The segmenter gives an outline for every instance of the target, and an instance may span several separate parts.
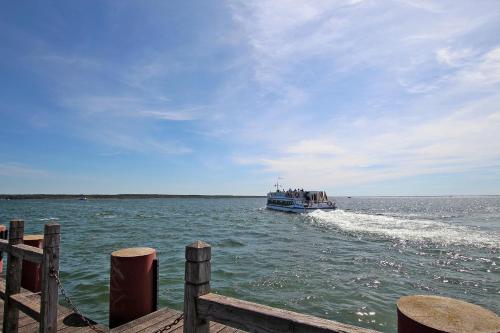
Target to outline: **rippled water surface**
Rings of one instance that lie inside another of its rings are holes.
[[[500,197],[385,198],[336,198],[340,210],[329,212],[314,212],[307,215],[296,215],[266,210],[264,198],[217,199],[88,200],[52,200],[0,201],[0,223],[8,224],[9,219],[18,217],[26,220],[26,233],[41,233],[45,222],[54,217],[62,224],[61,276],[69,292],[88,316],[107,325],[108,315],[109,273],[110,252],[124,247],[149,246],[157,249],[160,260],[160,305],[182,309],[184,246],[200,238],[212,244],[212,288],[218,293],[388,332],[396,332],[396,302],[400,296],[411,294],[436,294],[458,298],[484,306],[498,313],[500,308]]]

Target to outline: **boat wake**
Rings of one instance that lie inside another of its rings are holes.
[[[314,211],[307,214],[313,223],[328,228],[336,228],[348,233],[357,235],[368,234],[375,235],[391,239],[398,239],[404,241],[424,241],[448,245],[467,245],[484,247],[488,247],[496,249],[500,248],[500,234],[493,232],[488,233],[471,227],[451,224],[437,221],[417,219],[407,219],[395,217],[349,212],[338,209],[334,211]]]

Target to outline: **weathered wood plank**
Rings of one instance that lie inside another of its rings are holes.
[[[172,315],[167,318],[166,316],[162,318],[155,318],[155,320],[152,320],[141,325],[135,326],[133,332],[139,333],[152,332],[156,331],[172,323],[177,319],[180,314],[180,312],[176,311],[171,311]],[[182,320],[178,324],[173,327],[179,327],[177,326],[182,325]],[[170,330],[165,332],[170,332],[175,328],[171,328]]]
[[[217,333],[225,327],[227,326],[224,325],[219,323],[215,323],[214,321],[214,325],[211,325],[210,328],[210,333]]]
[[[74,327],[67,331],[68,330],[59,331],[58,329],[58,333],[94,333],[96,332],[89,327],[84,327],[74,328]],[[93,326],[96,328],[102,331],[103,332],[108,332],[109,330],[108,328],[104,328],[97,326]]]
[[[40,322],[40,305],[39,301],[35,300],[32,298],[28,297],[22,293],[18,294],[12,295],[11,294],[10,299],[13,305],[26,314],[35,320]]]
[[[183,333],[209,333],[209,321],[198,316],[198,312],[196,306],[196,301],[197,297],[206,294],[210,293],[210,268],[211,246],[204,242],[198,241],[185,247],[185,255],[186,260],[185,267],[184,307],[184,324]]]
[[[193,262],[197,262],[210,261],[211,259],[211,249],[210,245],[202,241],[197,241],[192,244],[186,247],[185,252],[185,259],[188,261]]]
[[[147,321],[151,320],[156,317],[160,316],[164,313],[171,310],[167,308],[163,308],[161,309],[156,311],[148,314],[142,317],[136,319],[132,321],[119,326],[110,330],[110,332],[115,333],[119,333],[124,331],[130,328],[143,323]]]
[[[77,315],[73,313],[70,309],[59,306],[58,315],[57,325],[58,329],[57,333],[65,333],[88,332],[93,332],[89,327],[84,325],[82,320],[77,317],[76,319]],[[23,327],[20,326],[19,333],[35,333],[39,331],[39,324],[35,322],[30,318],[30,322]],[[104,332],[109,331],[106,327],[96,324],[97,328],[98,328]],[[95,323],[91,319],[91,323]]]
[[[168,331],[168,333],[179,333],[183,332],[183,323],[181,320],[180,325],[176,325],[176,328],[171,329],[173,330]],[[216,327],[220,323],[210,322],[209,328],[209,332],[213,333],[212,332],[212,328]],[[150,333],[149,331],[148,333]]]
[[[36,326],[36,330],[38,333],[39,328],[39,324],[30,317],[26,315],[21,313],[20,316],[19,325],[19,329],[21,330],[28,326],[32,328]],[[72,312],[70,309],[59,306],[58,315],[58,320],[59,318],[63,318]],[[21,319],[22,314],[24,317]]]
[[[160,322],[166,321],[175,316],[179,314],[179,312],[166,308],[164,308],[159,310],[137,319],[131,322],[122,325],[116,328],[114,328],[109,332],[116,333],[130,333],[139,331]]]
[[[189,283],[198,285],[210,282],[211,274],[211,268],[210,261],[200,262],[191,262],[187,261],[185,268],[185,281]]]
[[[15,256],[8,252],[7,261],[6,286],[5,291],[4,305],[3,328],[4,333],[18,333],[18,326],[19,310],[11,304],[12,302],[9,296],[19,293],[21,288],[22,259]],[[20,244],[23,242],[24,230],[24,220],[11,220],[9,227],[9,246]]]
[[[0,239],[0,251],[3,252],[8,252],[10,250],[10,246],[9,245],[8,240],[2,239]]]
[[[41,311],[40,333],[55,333],[57,330],[57,316],[58,294],[58,286],[57,281],[53,274],[59,274],[59,257],[60,235],[60,225],[56,223],[45,224],[44,233],[43,258],[42,269]]]
[[[58,333],[75,333],[94,332],[78,315],[74,313],[70,313],[63,318],[62,323],[58,320]],[[103,326],[88,318],[86,318],[94,327],[103,332],[109,332],[109,329]]]
[[[31,246],[23,244],[19,244],[17,245],[13,245],[10,249],[10,253],[16,257],[20,257],[24,260],[35,263],[40,264],[42,263],[43,257],[43,249],[38,248]]]
[[[80,316],[75,313],[71,311],[62,317],[62,320],[60,320],[61,316],[58,316],[57,329],[57,333],[64,333],[87,332],[93,332],[93,330],[87,325],[85,321],[82,320]],[[87,317],[85,317],[94,327],[104,332],[108,332],[109,330],[108,328],[102,325]]]
[[[259,304],[236,299],[214,294],[213,293],[198,297],[197,302],[198,315],[203,318],[219,322],[246,331],[268,333],[292,332],[297,333],[373,333],[377,331],[349,325],[337,322],[290,311],[275,308]]]
[[[24,326],[21,326],[21,322],[20,324],[19,333],[35,333],[39,332],[39,323],[28,317],[29,321],[24,324]],[[70,309],[59,306],[58,317],[58,329],[63,322],[66,317],[72,313]]]
[[[237,330],[234,328],[228,326],[224,326],[218,333],[235,333]]]
[[[0,280],[0,297],[2,300],[5,299],[5,282],[4,280]],[[3,319],[3,306],[2,304],[2,308],[1,315]]]
[[[138,333],[151,333],[156,331],[174,322],[180,314],[178,311],[174,316],[169,318],[168,320],[164,320],[139,331],[136,332]],[[165,331],[165,333],[175,332],[179,329],[181,330],[178,332],[182,332],[182,328],[183,322],[182,320],[177,323],[177,324],[173,326],[168,330]]]
[[[37,322],[32,319],[34,318],[32,318],[25,313],[21,312],[19,314],[19,329],[23,328],[22,327],[27,325],[31,323],[35,323]]]

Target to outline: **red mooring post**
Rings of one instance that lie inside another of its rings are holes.
[[[7,239],[7,227],[4,225],[0,225],[0,239]],[[3,271],[3,255],[1,251],[0,252],[0,273],[4,272]]]
[[[500,318],[493,312],[482,307],[459,300],[445,297],[429,295],[402,296],[397,303],[398,325],[398,333],[435,333],[458,332],[470,332],[481,333],[500,332]]]
[[[110,287],[110,298],[109,327],[114,328],[155,311],[157,308],[157,266],[156,253],[155,249],[143,247],[137,248],[129,248],[116,251],[111,254]]]
[[[33,292],[41,292],[41,273],[42,268],[40,264],[33,263],[28,261],[23,261],[22,272],[21,286]],[[27,245],[39,248],[43,248],[43,243],[44,235],[26,235],[23,239],[24,244]]]

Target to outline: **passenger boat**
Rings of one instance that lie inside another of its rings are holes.
[[[276,186],[276,192],[269,192],[267,195],[267,201],[266,208],[269,209],[288,212],[301,213],[316,210],[332,210],[336,209],[336,205],[334,201],[329,200],[325,191],[304,191],[303,189],[295,190],[280,190],[280,186],[277,181]]]

